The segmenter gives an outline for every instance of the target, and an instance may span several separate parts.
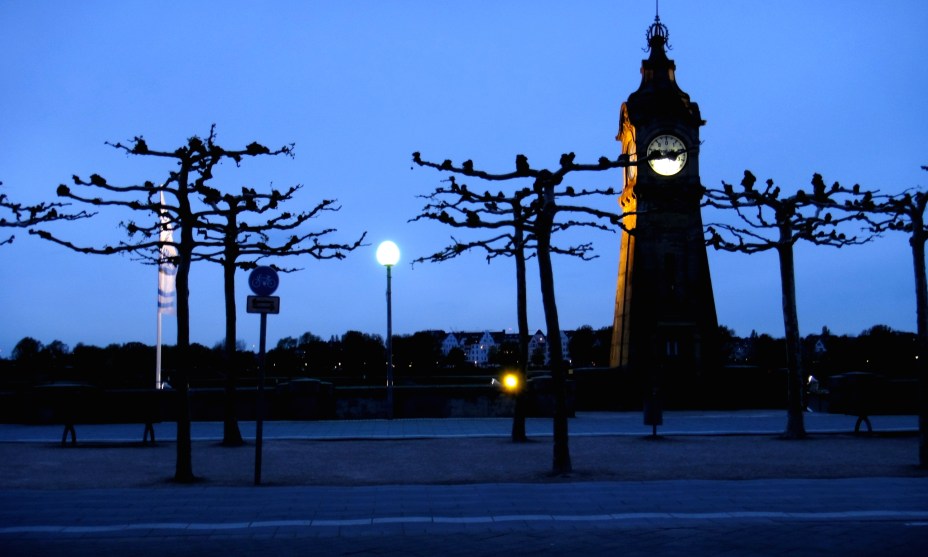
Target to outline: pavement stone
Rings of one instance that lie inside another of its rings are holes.
[[[181,486],[164,482],[137,487],[115,487],[125,470],[152,459],[166,461],[151,470],[171,470],[173,424],[157,424],[157,446],[140,448],[141,426],[78,426],[79,448],[60,449],[60,427],[0,425],[0,446],[6,466],[34,478],[56,469],[90,478],[111,458],[106,474],[83,489],[51,483],[14,488],[15,473],[0,471],[0,555],[224,555],[501,555],[928,555],[928,474],[914,468],[916,417],[878,416],[872,419],[877,435],[852,436],[855,417],[807,413],[806,427],[820,438],[799,444],[774,440],[786,422],[782,411],[719,412],[667,412],[660,440],[651,441],[638,413],[581,413],[569,423],[577,467],[590,469],[567,479],[542,475],[498,475],[514,467],[545,467],[550,450],[551,420],[529,420],[530,444],[508,443],[510,419],[414,420],[346,422],[267,422],[265,428],[267,478],[286,466],[294,469],[284,482],[255,487],[234,477]],[[195,467],[246,466],[253,447],[218,448],[222,424],[195,423]],[[349,481],[317,484],[312,473],[352,472],[351,456],[375,461]],[[411,473],[380,476],[369,486],[355,479],[388,466]],[[469,467],[477,468],[473,479],[447,481],[447,474]],[[631,475],[630,470],[647,465],[662,473]],[[505,453],[505,470],[485,461]],[[253,435],[253,423],[241,423],[246,439]],[[610,461],[590,468],[595,457]]]

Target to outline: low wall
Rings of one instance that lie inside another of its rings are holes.
[[[512,397],[504,394],[494,387],[474,386],[403,386],[394,388],[394,418],[492,417],[512,416],[514,405]],[[385,418],[389,415],[385,388],[358,387],[336,388],[335,409],[335,419],[354,419]]]
[[[71,421],[78,423],[119,423],[176,421],[176,390],[105,390],[86,385],[63,383],[32,388],[17,392],[0,392],[0,403],[4,403],[0,420],[7,423],[26,423],[47,424]],[[329,383],[312,380],[299,380],[264,389],[264,420],[375,419],[388,417],[386,387],[351,387],[335,388]],[[514,399],[494,385],[395,386],[394,391],[394,418],[503,417],[514,415]],[[193,421],[222,421],[225,413],[226,390],[219,388],[189,390],[189,412]],[[527,394],[527,413],[532,416],[552,416],[554,408],[554,398],[546,381],[537,381]],[[236,415],[238,420],[251,421],[256,420],[257,388],[243,388],[236,391]],[[568,397],[568,412],[574,414],[574,398],[572,392]]]

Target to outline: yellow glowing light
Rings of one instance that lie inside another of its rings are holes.
[[[502,380],[502,384],[505,389],[510,392],[516,392],[520,387],[520,379],[517,373],[508,373],[503,376]]]

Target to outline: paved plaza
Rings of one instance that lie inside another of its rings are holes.
[[[424,418],[419,419],[373,420],[265,421],[263,434],[265,439],[310,439],[315,440],[504,437],[510,435],[512,418]],[[750,410],[709,412],[693,411],[665,412],[658,433],[665,436],[692,435],[740,434],[774,435],[783,432],[786,423],[785,412],[781,410]],[[652,427],[643,425],[641,412],[581,412],[569,421],[570,436],[638,436],[652,434]],[[136,424],[79,425],[76,432],[80,441],[141,441],[143,426]],[[0,424],[0,441],[45,442],[61,439],[62,427],[58,425],[37,426],[31,425]],[[807,431],[811,433],[846,433],[855,431],[856,417],[839,414],[807,413],[804,418]],[[917,419],[914,415],[892,416],[872,416],[873,429],[880,432],[913,432],[917,430]],[[222,422],[193,422],[192,427],[193,440],[217,440],[222,438]],[[528,418],[526,422],[527,435],[536,437],[551,436],[553,421],[549,418]],[[172,440],[176,437],[175,423],[154,423],[157,440]],[[254,438],[256,423],[243,421],[240,425],[244,437]]]
[[[914,416],[875,416],[873,435],[853,435],[854,417],[808,413],[809,441],[795,442],[776,439],[786,420],[782,412],[669,412],[656,440],[637,413],[582,413],[569,421],[575,473],[563,478],[547,475],[551,456],[550,419],[529,419],[529,444],[509,442],[509,419],[467,419],[323,422],[270,422],[265,424],[266,484],[253,486],[253,423],[241,423],[249,445],[232,449],[218,446],[222,424],[194,423],[194,468],[204,479],[192,485],[176,485],[167,480],[173,467],[173,424],[157,424],[155,447],[141,446],[141,426],[78,426],[78,447],[60,448],[61,427],[0,425],[0,451],[7,470],[0,474],[0,551],[1,555],[503,555],[924,555],[928,550],[928,475],[917,468]]]

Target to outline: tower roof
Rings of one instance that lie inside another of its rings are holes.
[[[633,124],[637,126],[640,121],[657,117],[674,119],[696,126],[703,125],[697,104],[690,101],[689,95],[680,89],[675,80],[675,62],[667,57],[666,49],[670,48],[669,43],[669,30],[660,20],[657,14],[654,21],[649,27],[646,34],[647,42],[646,50],[650,52],[648,59],[642,61],[641,70],[642,78],[638,90],[630,95],[627,102],[629,114]]]

